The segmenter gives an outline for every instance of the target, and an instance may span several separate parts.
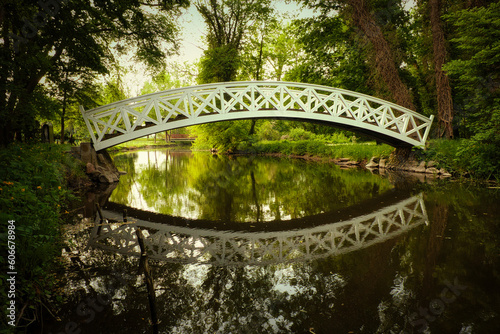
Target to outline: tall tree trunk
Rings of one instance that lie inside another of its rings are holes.
[[[65,135],[65,122],[66,104],[67,94],[65,88],[63,99],[63,103],[61,115],[61,135],[60,144],[64,144],[65,140],[64,133]]]
[[[367,4],[367,0],[346,0],[352,10],[352,16],[355,26],[363,32],[372,44],[375,52],[376,70],[382,77],[393,97],[395,103],[412,110],[415,110],[411,95],[407,87],[400,78],[393,54],[389,44],[385,38],[381,29],[370,12]]]
[[[63,94],[63,103],[61,117],[61,138],[60,143],[64,145],[65,139],[64,135],[65,131],[65,115],[66,111],[67,99],[68,87],[65,85],[63,89],[64,89]],[[65,84],[66,84],[68,84],[68,72],[66,69],[65,76]]]
[[[453,103],[449,79],[445,72],[442,69],[446,56],[446,48],[444,32],[441,25],[440,13],[441,11],[441,4],[440,0],[429,0],[430,22],[432,31],[433,45],[433,54],[438,107],[438,128],[440,137],[453,138],[453,130],[452,126],[453,116]]]
[[[260,79],[260,75],[261,71],[263,54],[264,36],[266,28],[266,24],[264,24],[264,29],[262,29],[261,34],[261,39],[259,49],[259,54],[256,71],[255,80],[259,81]]]
[[[65,140],[64,136],[65,128],[65,107],[66,109],[65,102],[63,108],[61,115],[61,135],[60,144],[64,144]]]

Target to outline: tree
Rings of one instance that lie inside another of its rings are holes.
[[[269,42],[269,23],[267,20],[260,22],[252,27],[251,27],[241,52],[239,59],[241,64],[238,75],[238,79],[243,81],[248,80],[262,80],[265,76],[265,70],[264,68],[266,55],[265,47]]]
[[[438,115],[438,121],[439,137],[443,136],[446,138],[453,138],[453,128],[452,124],[453,118],[453,102],[451,88],[448,76],[442,68],[446,60],[446,41],[444,32],[441,21],[441,10],[442,4],[440,0],[429,0],[428,4],[430,15],[429,14],[432,33],[433,45],[433,52],[436,90],[437,95]]]
[[[74,68],[82,73],[97,74],[107,73],[114,59],[112,48],[117,52],[130,48],[136,48],[136,59],[152,66],[160,66],[166,55],[172,52],[177,46],[175,34],[177,29],[171,19],[180,13],[179,9],[188,5],[187,0],[133,0],[116,2],[111,0],[92,1],[78,0],[27,0],[23,1],[3,1],[0,5],[0,25],[2,40],[0,47],[0,116],[3,121],[0,127],[0,143],[4,145],[14,140],[22,140],[28,138],[34,126],[34,120],[38,113],[37,106],[33,104],[33,94],[44,78],[65,77],[64,66],[56,66],[63,58],[67,68]],[[161,48],[161,43],[167,43],[171,51],[166,51]]]
[[[291,23],[285,24],[279,21],[275,21],[270,23],[270,32],[269,41],[266,46],[266,58],[267,62],[272,68],[272,73],[271,78],[277,81],[281,81],[287,72],[293,65],[297,65],[300,58],[301,50],[303,45],[296,38],[298,26]]]
[[[347,20],[349,27],[355,30],[357,37],[357,42],[362,45],[368,51],[365,55],[368,64],[379,79],[378,83],[390,92],[389,99],[401,105],[410,109],[415,110],[411,93],[407,85],[403,80],[400,73],[402,65],[401,60],[397,58],[393,47],[385,35],[382,28],[384,24],[397,18],[397,14],[401,7],[397,1],[392,1],[389,3],[379,3],[374,0],[339,0],[333,1],[311,0],[302,0],[305,4],[322,12],[324,18],[328,18],[331,15],[338,15]]]
[[[264,80],[268,79],[281,81],[285,73],[294,63],[299,61],[300,46],[295,35],[295,26],[291,24],[286,24],[273,17],[269,18],[252,27],[247,35],[246,42],[242,49],[240,60],[241,65],[238,76],[239,80]],[[268,120],[262,120],[252,119],[249,131],[249,135],[254,135],[260,126],[269,126],[274,127],[276,122]]]
[[[269,0],[199,0],[195,5],[197,9],[204,19],[208,27],[207,42],[208,47],[205,51],[200,63],[200,72],[198,81],[201,83],[218,82],[223,82],[235,80],[240,63],[240,54],[245,36],[249,29],[258,22],[264,20],[271,12]]]
[[[94,82],[95,78],[89,73],[80,71],[78,68],[72,68],[70,62],[62,57],[55,65],[53,69],[47,74],[48,83],[44,85],[49,86],[49,93],[58,103],[56,111],[59,117],[60,127],[60,141],[62,145],[65,141],[65,125],[68,117],[74,118],[82,118],[78,106],[78,105],[97,106],[97,101],[94,100],[97,93],[98,87]]]
[[[194,79],[196,76],[195,70],[196,64],[190,64],[186,62],[185,64],[173,63],[167,64],[165,68],[158,73],[152,76],[151,81],[145,82],[143,87],[141,90],[141,95],[158,92],[171,89],[189,86],[196,84]]]
[[[235,80],[240,66],[241,51],[246,37],[252,26],[265,20],[271,12],[269,0],[200,0],[195,5],[208,26],[207,47],[200,62],[200,70],[198,78],[198,83],[225,82]],[[222,152],[234,151],[242,141],[247,141],[250,135],[254,133],[255,122],[243,121],[235,121],[231,122],[211,123],[197,126],[195,130],[198,136],[196,144],[202,143],[208,144]]]
[[[390,45],[384,35],[380,26],[376,21],[374,16],[370,11],[370,7],[366,0],[347,0],[347,2],[353,23],[364,35],[369,41],[374,50],[375,62],[375,68],[377,72],[383,79],[392,95],[394,102],[410,109],[415,110],[411,95],[406,84],[401,79],[398,70],[393,52]]]
[[[454,87],[456,91],[455,102],[457,109],[462,114],[466,133],[471,136],[471,140],[464,143],[460,153],[462,159],[470,163],[471,169],[479,171],[486,178],[492,175],[497,175],[500,168],[500,102],[500,3],[496,2],[488,6],[457,11],[446,16],[447,20],[454,28],[452,42],[457,49],[457,54],[455,58],[445,64],[445,69],[455,83]]]
[[[494,136],[499,133],[496,122],[497,103],[500,96],[500,41],[500,16],[499,12],[500,3],[496,2],[486,7],[481,7],[459,10],[445,16],[447,20],[453,27],[451,42],[456,50],[454,57],[446,63],[444,69],[452,78],[454,83],[456,108],[463,114],[463,121],[465,128],[465,134],[469,137],[475,134],[487,132]]]
[[[264,80],[269,79],[279,81],[283,79],[286,72],[295,65],[299,63],[302,46],[297,40],[296,31],[299,30],[299,26],[291,23],[286,23],[276,18],[271,17],[251,27],[241,52],[240,59],[241,65],[238,77],[241,80]]]
[[[366,59],[366,52],[353,37],[354,31],[343,17],[322,14],[313,18],[296,21],[294,30],[297,35],[298,43],[303,46],[304,54],[300,57],[298,62],[285,76],[285,80],[290,81],[306,82],[347,89],[368,94],[375,94],[374,86],[370,81],[369,69]]]

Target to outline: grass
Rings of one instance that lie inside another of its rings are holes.
[[[372,141],[368,143],[356,143],[340,145],[336,145],[332,147],[331,156],[334,158],[348,158],[359,161],[363,160],[367,160],[373,157],[384,158],[388,158],[395,148],[385,144],[378,145]]]
[[[326,158],[347,158],[358,161],[370,159],[372,157],[388,157],[394,149],[390,146],[386,145],[376,145],[374,142],[362,143],[329,144],[315,140],[310,140],[288,141],[284,140],[282,141],[263,141],[256,144],[253,147],[257,153],[281,153],[286,155],[307,156],[316,156]]]
[[[138,139],[132,140],[115,146],[108,149],[108,151],[116,151],[125,150],[138,149],[150,147],[161,147],[170,146],[174,147],[183,146],[183,147],[191,144],[192,143],[176,142],[172,142],[168,143],[163,139],[157,139],[155,144],[154,138],[143,137]]]
[[[426,151],[417,149],[414,152],[415,158],[420,161],[435,161],[438,168],[442,168],[457,176],[471,178],[477,180],[493,180],[500,181],[500,150],[492,144],[487,145],[470,139],[447,140],[443,139],[429,140]],[[372,157],[388,157],[394,151],[393,147],[384,144],[378,145],[374,142],[350,143],[333,143],[315,138],[308,140],[298,140],[294,141],[288,140],[266,141],[258,142],[251,147],[257,153],[279,153],[287,155],[304,156],[315,156],[334,159],[347,158],[358,161],[368,160]]]

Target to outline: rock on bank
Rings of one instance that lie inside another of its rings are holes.
[[[107,184],[118,182],[120,175],[125,174],[125,173],[118,170],[114,164],[113,160],[106,150],[101,150],[97,153],[91,143],[81,143],[79,147],[72,147],[71,152],[75,158],[79,159],[84,163],[86,174],[95,182]]]

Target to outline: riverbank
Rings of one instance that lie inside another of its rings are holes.
[[[155,139],[141,138],[124,143],[123,143],[107,149],[110,152],[123,151],[121,152],[138,150],[159,149],[165,148],[170,149],[185,149],[191,147],[192,142],[185,142],[181,141],[175,142],[166,142],[161,139],[153,140]]]
[[[241,145],[235,153],[240,154],[267,154],[314,160],[345,163],[347,160],[351,165],[354,161],[358,165],[364,166],[374,159],[377,163],[381,159],[389,159],[395,149],[389,145],[372,142],[362,142],[354,143],[350,142],[336,143],[313,139],[308,140],[290,140],[260,141]],[[413,165],[424,162],[439,170],[445,171],[454,177],[462,180],[471,179],[478,182],[486,181],[500,183],[500,168],[493,163],[494,159],[483,157],[490,151],[477,152],[471,156],[469,147],[475,147],[471,141],[466,139],[450,140],[440,139],[436,140],[429,140],[425,150],[413,148],[409,156]],[[114,147],[109,149],[110,152],[150,149],[159,149],[163,148],[184,150],[191,147],[191,143],[165,143],[164,141],[141,138]],[[203,145],[195,144],[194,150],[203,148]]]
[[[415,168],[419,165],[433,168],[437,171],[444,171],[459,179],[468,179],[480,182],[485,181],[498,183],[500,179],[500,170],[487,159],[482,160],[477,156],[471,157],[464,148],[469,144],[469,140],[430,140],[425,150],[413,148],[404,161],[394,162],[392,168],[406,170],[412,164]],[[293,157],[311,158],[343,162],[348,161],[363,166],[367,165],[371,161],[377,162],[377,168],[380,160],[390,161],[395,149],[390,146],[373,142],[336,144],[329,144],[314,140],[303,140],[299,141],[262,141],[251,146],[248,151],[252,153],[263,154],[280,154]]]

